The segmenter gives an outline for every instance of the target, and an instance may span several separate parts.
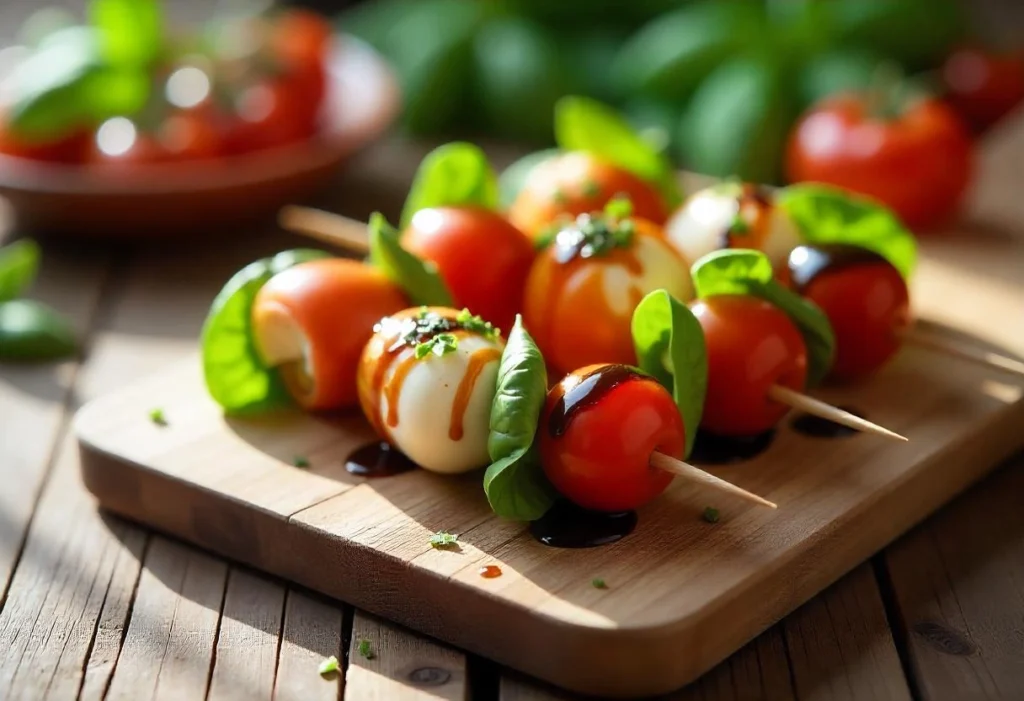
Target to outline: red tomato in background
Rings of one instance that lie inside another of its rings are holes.
[[[983,131],[997,122],[1024,99],[1024,53],[1020,52],[1000,54],[973,47],[963,47],[950,54],[941,69],[947,100],[976,131]]]
[[[242,88],[235,98],[235,114],[229,119],[225,141],[226,150],[233,154],[242,153],[276,147],[309,138],[316,133],[315,117],[309,113],[308,104],[303,102],[300,86],[287,80],[286,75],[275,78],[261,80]]]
[[[535,253],[531,241],[499,214],[485,209],[461,207],[440,207],[421,210],[416,213],[402,235],[402,244],[411,252],[435,264],[457,307],[464,307],[507,332],[511,329],[522,302],[523,292]]]
[[[274,57],[282,63],[285,69],[295,81],[302,84],[305,92],[304,98],[319,106],[326,92],[327,74],[326,66],[332,37],[332,28],[328,21],[314,12],[298,9],[290,9],[279,14],[274,20],[269,38],[269,47]]]
[[[618,195],[624,195],[631,200],[633,216],[663,226],[668,216],[667,207],[656,188],[627,171],[585,152],[571,152],[558,155],[540,163],[529,173],[520,192],[509,210],[509,219],[518,228],[532,237],[542,234],[554,221],[562,219],[570,220],[581,214],[602,210],[609,201]]]
[[[223,139],[213,114],[203,110],[189,110],[171,113],[163,122],[157,130],[157,137],[160,147],[164,150],[167,159],[177,161],[211,159],[223,155]]]
[[[53,141],[40,143],[26,143],[10,132],[0,114],[0,153],[16,157],[40,161],[69,164],[82,162],[88,155],[92,136],[85,130]]]
[[[911,227],[929,227],[940,223],[955,213],[970,183],[973,167],[973,146],[966,128],[952,109],[943,102],[929,98],[906,106],[900,114],[887,119],[873,114],[867,95],[846,94],[827,99],[804,115],[791,134],[786,159],[787,176],[790,182],[811,181],[831,184],[873,197],[890,207]]]
[[[806,383],[807,355],[805,343],[797,328],[785,313],[769,303],[754,297],[735,295],[721,295],[695,301],[689,305],[704,331],[708,360],[708,386],[701,426],[714,435],[739,437],[757,435],[775,426],[790,408],[772,400],[767,395],[774,384],[803,392]]]
[[[634,369],[621,365],[594,365],[577,370],[563,378],[548,394],[538,429],[539,448],[545,473],[559,492],[581,507],[600,511],[617,512],[639,508],[663,492],[672,481],[672,474],[649,466],[650,456],[656,451],[682,460],[685,447],[685,429],[678,409],[671,395],[658,382]]]
[[[161,163],[168,160],[168,154],[161,146],[158,140],[151,135],[144,133],[135,122],[125,117],[116,117],[107,120],[97,129],[92,139],[89,162],[94,165],[104,167],[118,167],[130,165]]]

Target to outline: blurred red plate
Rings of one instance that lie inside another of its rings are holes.
[[[270,215],[283,205],[321,189],[349,154],[382,134],[396,117],[400,101],[398,85],[383,58],[361,41],[345,35],[337,37],[329,62],[331,83],[324,109],[322,133],[306,141],[220,160],[148,165],[117,171],[44,163],[0,155],[0,194],[10,202],[19,227],[29,230],[109,238],[125,238],[185,235],[223,229]]]

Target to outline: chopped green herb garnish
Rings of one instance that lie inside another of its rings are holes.
[[[750,228],[745,219],[738,213],[734,218],[730,227],[730,233],[742,235],[749,232]]]
[[[715,523],[719,522],[720,518],[720,513],[718,509],[708,506],[704,511],[702,515],[703,520],[709,523]]]
[[[456,320],[463,329],[480,334],[488,338],[495,338],[500,334],[499,330],[490,323],[484,320],[478,315],[474,315],[467,309],[463,309],[457,316]]]
[[[604,208],[604,212],[606,216],[615,219],[625,219],[631,216],[633,212],[633,206],[631,201],[627,196],[619,194],[607,202]]]
[[[300,468],[310,468],[310,462],[307,457],[301,456],[295,456],[293,459],[293,466]]]
[[[321,662],[318,669],[319,674],[323,676],[333,673],[339,672],[340,668],[340,664],[338,659],[336,656],[332,655]]]
[[[167,426],[168,424],[164,411],[160,408],[154,408],[149,413],[150,420],[155,424],[159,426]]]
[[[583,182],[581,190],[584,196],[590,198],[598,197],[601,193],[601,189],[598,183],[592,180],[587,180]]]
[[[441,531],[432,535],[429,540],[430,545],[435,548],[449,547],[457,544],[458,539],[458,535],[442,531]]]
[[[591,583],[592,586],[597,589],[607,589],[607,584],[603,578],[594,578]]]
[[[422,359],[431,354],[440,357],[455,351],[458,346],[458,339],[453,335],[449,333],[441,333],[424,342],[419,343],[416,347],[415,352],[416,359]]]
[[[369,660],[374,659],[375,655],[369,640],[362,639],[358,642],[357,647],[358,653],[364,658]]]
[[[616,248],[631,246],[635,232],[635,225],[632,219],[619,219],[615,217],[599,214],[583,214],[578,216],[572,224],[562,227],[555,237],[555,257],[558,262],[565,264],[576,258],[587,258],[604,256]]]

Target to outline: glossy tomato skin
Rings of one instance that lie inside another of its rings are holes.
[[[974,160],[971,138],[962,122],[949,106],[935,99],[925,99],[908,107],[902,115],[889,119],[872,116],[864,96],[848,94],[828,99],[812,109],[799,121],[790,138],[786,162],[787,176],[790,182],[811,181],[831,184],[873,197],[893,209],[907,225],[916,228],[927,228],[941,223],[955,213],[970,183]]]
[[[721,295],[695,301],[690,305],[704,332],[708,358],[708,385],[701,427],[711,433],[722,436],[753,436],[774,427],[788,411],[787,407],[770,399],[767,394],[773,385],[780,385],[798,391],[804,391],[807,368],[807,356],[805,344],[795,325],[782,311],[767,302],[753,297],[736,295]]]
[[[671,474],[649,466],[651,454],[656,451],[682,460],[685,447],[685,429],[677,407],[671,395],[653,379],[625,366],[596,365],[579,369],[563,378],[549,393],[538,429],[539,446],[544,471],[557,490],[579,506],[597,511],[618,512],[639,508],[663,492],[672,480]],[[596,376],[611,369],[630,374],[627,378],[602,391],[594,391],[566,417],[566,394],[585,387]]]
[[[945,98],[975,131],[983,131],[997,122],[1024,99],[1024,53],[1019,52],[1002,54],[991,52],[975,47],[965,46],[951,53],[942,66],[942,78],[946,91]]]
[[[854,380],[875,372],[891,358],[900,347],[901,335],[909,326],[911,320],[908,289],[902,275],[890,264],[884,260],[872,263],[827,269],[814,277],[799,292],[819,306],[829,319],[836,337],[836,353],[829,377],[841,381]]]
[[[360,356],[378,321],[407,307],[408,303],[401,291],[377,270],[359,262],[342,259],[323,259],[300,264],[274,275],[261,289],[254,300],[252,313],[253,329],[257,347],[264,357],[277,352],[270,349],[281,344],[305,349],[305,361],[292,359],[280,365],[279,370],[291,394],[300,405],[309,410],[328,410],[355,405],[358,400],[356,381]],[[310,371],[309,375],[303,368],[304,364]]]
[[[668,215],[667,207],[655,187],[632,174],[597,157],[585,152],[570,152],[555,156],[538,164],[528,175],[521,190],[509,210],[509,219],[518,228],[533,237],[540,235],[558,219],[572,220],[576,215],[602,210],[609,200],[619,195],[627,196],[632,203],[634,216],[664,225]]]
[[[555,244],[538,253],[527,279],[523,304],[523,322],[541,349],[550,368],[558,373],[567,373],[576,368],[597,363],[635,364],[636,360],[631,331],[632,312],[645,295],[657,289],[664,289],[681,301],[688,301],[694,295],[687,263],[665,239],[658,226],[635,218],[636,232],[629,247],[613,249],[604,255],[561,262]]]
[[[434,263],[454,299],[455,306],[469,309],[507,332],[511,329],[522,302],[525,285],[535,254],[531,241],[499,214],[485,209],[464,207],[441,207],[422,210],[416,213],[402,235],[402,244],[411,252]]]

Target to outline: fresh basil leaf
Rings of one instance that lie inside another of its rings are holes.
[[[502,171],[498,181],[500,196],[500,204],[502,208],[507,209],[513,204],[531,171],[541,163],[559,154],[559,149],[552,148],[533,152],[522,157],[515,161]]]
[[[0,360],[14,360],[27,361],[59,359],[74,354],[77,348],[74,332],[66,320],[50,307],[33,300],[13,300],[0,303]]]
[[[37,274],[41,255],[39,246],[32,239],[24,239],[0,248],[0,302],[7,301],[21,296],[34,280]]]
[[[370,263],[383,272],[387,278],[402,288],[415,306],[453,306],[452,298],[434,264],[423,260],[408,252],[401,246],[399,233],[390,225],[382,214],[374,212],[368,223],[370,258]]]
[[[543,516],[554,503],[557,493],[544,474],[534,443],[538,422],[547,396],[547,376],[545,362],[537,345],[523,326],[521,317],[517,315],[516,321],[509,335],[499,366],[496,394],[491,407],[488,452],[493,462],[486,471],[483,486],[492,509],[499,517],[520,521],[533,521]]]
[[[563,97],[555,106],[555,129],[556,141],[561,149],[568,151],[585,151],[595,154],[656,185],[671,210],[683,199],[673,167],[669,160],[636,132],[621,115],[608,106],[589,98],[574,96]]]
[[[205,381],[210,395],[228,414],[252,414],[270,410],[290,403],[290,397],[275,371],[262,363],[255,347],[252,326],[252,306],[259,289],[277,273],[303,262],[329,257],[325,252],[309,249],[298,249],[280,253],[271,258],[264,258],[248,265],[233,276],[216,297],[204,324],[201,336],[202,360]]]
[[[453,142],[436,148],[424,158],[418,170],[403,209],[401,217],[401,227],[407,226],[416,212],[424,208],[447,206],[474,206],[489,209],[497,209],[499,204],[497,178],[484,153],[478,146],[464,142]]]
[[[905,278],[909,278],[916,264],[917,248],[914,236],[889,209],[871,199],[836,188],[817,184],[800,184],[782,188],[777,194],[776,203],[791,217],[805,241],[811,244],[839,243],[858,246],[879,254],[891,263]]]
[[[113,66],[145,66],[153,62],[164,49],[164,19],[160,0],[92,0],[89,10],[90,21],[100,34],[102,55]]]
[[[707,386],[708,368],[705,340],[700,324],[687,306],[662,289],[653,291],[643,298],[634,311],[632,318],[632,335],[640,369],[648,373],[673,394],[683,420],[686,440],[685,457],[689,456],[701,419]]]
[[[752,295],[773,304],[789,316],[800,332],[807,348],[808,362],[807,385],[812,386],[821,382],[832,366],[835,352],[835,337],[828,318],[818,306],[781,285],[774,280],[771,266],[766,256],[759,251],[740,249],[714,251],[698,260],[691,270],[697,297],[702,298],[718,295]]]

